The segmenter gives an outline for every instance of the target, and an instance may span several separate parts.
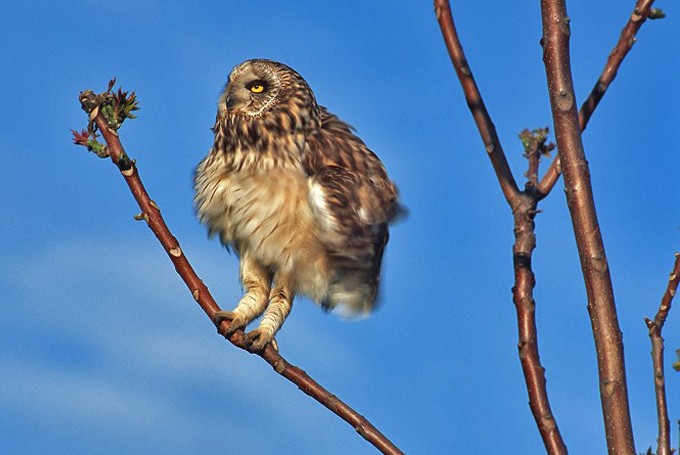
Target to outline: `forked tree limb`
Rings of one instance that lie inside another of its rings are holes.
[[[548,453],[567,453],[550,409],[543,370],[538,352],[537,333],[535,322],[535,302],[532,297],[535,280],[531,264],[532,251],[535,247],[534,219],[538,202],[549,194],[559,177],[561,171],[559,154],[552,162],[542,179],[538,181],[539,155],[527,152],[529,168],[525,190],[520,192],[513,178],[492,121],[484,103],[464,54],[454,23],[449,2],[445,0],[435,0],[435,12],[453,65],[487,151],[496,152],[489,155],[504,195],[513,211],[515,240],[513,247],[513,257],[515,276],[515,284],[513,288],[513,300],[517,310],[520,358],[530,399],[530,406]],[[589,97],[582,106],[579,115],[580,126],[583,130],[606,90],[613,80],[623,60],[632,46],[638,29],[650,15],[652,0],[638,0],[636,6]]]
[[[600,385],[600,393],[608,451],[610,455],[631,455],[635,453],[629,407],[622,336],[619,326],[610,274],[594,203],[589,169],[582,142],[571,71],[569,48],[570,27],[564,0],[541,0],[541,10],[543,29],[542,45],[555,132],[567,199],[583,273],[588,301],[588,307],[596,347]]]
[[[546,386],[545,371],[541,363],[538,348],[538,334],[536,324],[536,303],[533,297],[533,292],[536,282],[532,267],[532,254],[536,245],[535,226],[534,219],[537,212],[538,199],[525,191],[517,198],[520,202],[513,211],[515,240],[513,247],[514,284],[512,291],[517,315],[519,356],[529,397],[529,405],[548,455],[566,455],[567,449],[551,409]]]
[[[538,158],[527,151],[530,164],[529,181],[524,192],[520,191],[513,176],[491,118],[486,108],[466,58],[456,30],[448,0],[435,0],[434,4],[436,16],[449,54],[469,107],[485,146],[504,195],[513,212],[515,241],[513,248],[513,264],[515,279],[513,290],[513,301],[516,308],[518,324],[518,349],[528,394],[530,408],[547,452],[552,455],[566,455],[567,450],[550,407],[547,391],[544,370],[540,362],[535,315],[535,302],[533,298],[535,279],[531,263],[532,253],[536,244],[534,219],[540,198],[535,191],[538,171]]]
[[[600,101],[615,78],[622,63],[636,41],[636,34],[644,22],[651,16],[653,0],[638,0],[628,21],[621,32],[618,42],[610,53],[604,68],[588,97],[582,105],[579,111],[579,125],[582,133],[586,128],[587,124]],[[546,195],[551,191],[559,178],[561,168],[559,153],[553,160],[538,186],[541,194]]]
[[[658,425],[657,455],[672,455],[669,417],[665,385],[664,360],[664,340],[661,333],[680,281],[680,254],[676,253],[674,266],[669,278],[668,284],[657,312],[653,320],[645,318],[645,322],[648,328],[652,347],[651,354],[653,361],[655,393]]]
[[[120,170],[141,211],[136,219],[144,219],[165,250],[179,275],[186,285],[198,304],[210,319],[214,320],[215,314],[220,308],[203,282],[197,275],[182,251],[178,241],[172,234],[166,224],[157,205],[150,198],[142,183],[135,163],[128,158],[119,139],[117,130],[104,115],[104,108],[101,104],[103,94],[98,96],[89,90],[81,93],[80,99],[83,109],[87,112],[106,142],[106,151],[99,150],[97,155],[104,156],[109,155],[114,163]],[[403,453],[368,420],[324,388],[301,369],[289,363],[269,343],[263,352],[255,353],[272,366],[275,371],[298,386],[298,388],[344,420],[354,428],[360,435],[384,454],[396,455]],[[228,339],[233,345],[247,351],[242,330],[236,330]],[[76,143],[87,145],[87,134],[74,132]],[[223,321],[218,327],[218,332],[226,337],[229,321]],[[109,93],[113,84],[109,84]]]

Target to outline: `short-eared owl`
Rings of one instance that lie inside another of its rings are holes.
[[[208,228],[210,234],[218,234],[223,244],[237,253],[240,259],[240,273],[245,294],[233,311],[219,313],[217,318],[230,320],[232,333],[263,314],[259,327],[246,335],[246,345],[253,351],[260,351],[272,340],[289,313],[295,294],[305,294],[326,309],[339,307],[347,314],[366,314],[371,311],[377,296],[382,255],[388,239],[388,224],[400,211],[397,188],[388,177],[381,161],[354,133],[351,127],[316,102],[313,92],[303,78],[290,67],[273,61],[256,59],[243,62],[231,71],[227,85],[219,99],[213,147],[195,171],[195,201],[199,218]]]

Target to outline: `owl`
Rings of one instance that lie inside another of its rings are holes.
[[[374,308],[378,291],[382,257],[388,238],[388,224],[402,212],[397,189],[377,156],[356,136],[352,127],[318,104],[309,85],[297,72],[284,64],[264,59],[246,60],[232,69],[218,104],[213,147],[196,168],[194,183],[197,215],[211,235],[218,235],[223,244],[238,255],[244,295],[233,310],[217,312],[215,323],[230,320],[230,334],[262,316],[259,326],[245,335],[245,343],[250,351],[260,351],[270,343],[290,312],[295,295],[305,295],[325,309],[336,309],[348,316],[367,314]]]

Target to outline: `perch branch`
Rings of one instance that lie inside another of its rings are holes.
[[[622,337],[618,322],[612,284],[593,197],[589,170],[583,147],[571,72],[569,50],[569,21],[564,0],[541,0],[541,9],[543,29],[543,59],[545,65],[555,132],[564,180],[568,206],[571,216],[583,272],[588,302],[588,306],[597,354],[601,399],[608,450],[610,454],[635,454],[629,408]]]
[[[434,0],[435,12],[452,62],[472,114],[492,163],[504,195],[512,210],[514,221],[515,242],[513,246],[513,261],[515,280],[513,288],[513,301],[516,308],[518,323],[518,347],[520,360],[529,397],[529,405],[545,447],[549,454],[566,454],[567,450],[551,410],[547,393],[544,369],[540,362],[535,315],[535,303],[533,296],[535,281],[531,263],[532,253],[536,245],[534,220],[540,195],[535,191],[540,157],[539,146],[544,146],[544,141],[532,142],[535,147],[531,152],[527,147],[527,157],[529,161],[528,181],[525,190],[520,192],[513,177],[492,121],[483,101],[464,54],[454,23],[449,2],[445,0]]]
[[[665,386],[664,361],[663,357],[664,351],[664,340],[661,334],[664,325],[680,281],[680,254],[676,253],[676,257],[673,269],[670,275],[668,284],[657,312],[653,320],[645,318],[645,322],[648,328],[652,346],[652,354],[654,373],[654,379],[658,424],[657,455],[672,455],[670,436],[670,423],[669,419]]]
[[[113,162],[120,170],[141,210],[136,219],[144,219],[165,250],[181,278],[187,286],[198,304],[211,320],[220,308],[205,285],[195,272],[181,249],[177,240],[168,228],[157,205],[151,200],[142,183],[135,163],[128,158],[119,139],[117,130],[125,116],[115,115],[126,110],[119,105],[128,101],[121,90],[117,100],[110,92],[114,81],[111,81],[108,92],[98,95],[89,90],[81,93],[80,100],[84,110],[89,113],[90,123],[88,130],[81,133],[74,132],[75,143],[86,146],[101,156],[110,156]],[[364,417],[358,413],[315,381],[304,371],[285,360],[270,344],[265,350],[257,354],[273,367],[276,372],[295,384],[305,393],[317,401],[351,425],[360,435],[384,454],[403,454],[400,450]],[[233,345],[247,351],[242,330],[237,330],[228,339]],[[224,336],[229,326],[228,321],[223,321],[218,327],[218,332]],[[97,143],[95,133],[98,129],[106,142],[106,146]],[[130,97],[134,99],[134,92]]]
[[[632,14],[621,32],[618,42],[610,53],[604,68],[588,97],[581,107],[579,113],[579,126],[582,133],[585,129],[594,111],[608,88],[614,80],[621,65],[636,40],[636,35],[641,26],[652,13],[652,5],[655,0],[638,0]],[[545,196],[550,192],[558,180],[561,170],[560,158],[558,154],[548,168],[539,185],[539,192]]]

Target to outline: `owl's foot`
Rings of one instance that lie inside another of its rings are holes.
[[[230,322],[229,328],[227,330],[225,334],[228,337],[233,334],[236,330],[244,328],[249,322],[244,316],[238,313],[231,311],[217,311],[213,317],[213,321],[217,327],[225,320]]]
[[[260,352],[265,349],[266,345],[273,342],[273,347],[278,351],[278,347],[274,339],[274,334],[270,331],[261,327],[260,327],[246,334],[244,340],[246,347],[250,352]]]

